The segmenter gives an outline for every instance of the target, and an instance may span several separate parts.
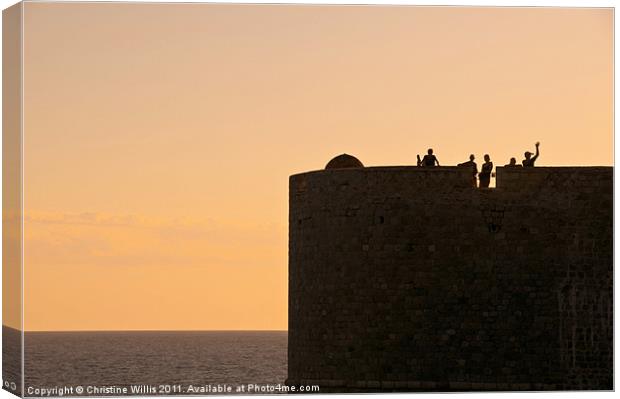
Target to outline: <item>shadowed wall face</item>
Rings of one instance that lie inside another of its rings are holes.
[[[329,170],[295,175],[290,178],[289,251],[289,383],[312,382],[336,391],[383,389],[493,390],[612,389],[613,286],[612,168],[499,168],[497,189],[485,190],[470,188],[468,170],[452,168],[367,168],[351,170]]]

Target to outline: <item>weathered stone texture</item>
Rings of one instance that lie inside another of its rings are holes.
[[[319,383],[324,390],[349,391],[396,390],[503,390],[612,389],[613,257],[613,169],[609,167],[533,168],[497,168],[497,189],[472,189],[469,170],[461,168],[374,167],[311,172],[290,176],[289,253],[289,383]]]

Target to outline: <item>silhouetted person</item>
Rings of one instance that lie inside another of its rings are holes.
[[[538,142],[535,144],[536,148],[536,153],[532,158],[532,153],[528,151],[524,152],[525,159],[522,161],[523,167],[532,167],[536,166],[534,164],[539,155],[539,147],[540,143]]]
[[[417,155],[417,166],[422,166],[422,161],[418,153]]]
[[[493,164],[490,159],[490,156],[486,153],[484,157],[485,163],[481,166],[481,171],[479,175],[480,185],[478,185],[482,188],[486,188],[489,187],[490,181],[491,176],[493,168]]]
[[[472,168],[472,175],[473,173],[472,179],[472,183],[475,188],[476,186],[476,177],[478,173],[477,166],[477,165],[474,161],[475,157],[472,153],[469,158],[470,160],[466,162],[458,164],[457,166],[462,167],[468,167]]]
[[[505,167],[521,167],[521,165],[518,165],[516,162],[516,158],[512,157],[510,160],[510,163],[505,165]]]
[[[430,167],[436,166],[440,166],[438,161],[434,154],[433,153],[433,149],[429,147],[427,155],[424,156],[421,162],[421,166]],[[418,154],[418,158],[419,160],[419,156]]]

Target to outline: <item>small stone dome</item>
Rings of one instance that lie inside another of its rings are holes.
[[[341,154],[329,161],[325,168],[326,169],[352,168],[360,168],[365,166],[355,157],[347,154]]]

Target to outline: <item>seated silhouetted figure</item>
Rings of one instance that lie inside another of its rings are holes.
[[[474,162],[475,158],[475,157],[472,153],[469,158],[470,159],[469,161],[458,164],[457,166],[462,167],[468,167],[472,168],[472,183],[475,188],[476,186],[476,177],[478,173],[477,166],[478,165]]]
[[[512,157],[510,160],[510,163],[505,165],[505,167],[521,167],[521,165],[518,165],[516,162],[516,158]]]
[[[427,167],[440,166],[438,161],[436,157],[433,154],[433,149],[429,147],[427,155],[425,155],[421,161],[421,163],[419,160],[419,165]],[[419,159],[419,154],[418,156],[418,161]]]
[[[482,188],[488,188],[490,183],[490,180],[493,168],[493,164],[490,159],[490,156],[486,153],[484,157],[485,163],[481,166],[481,171],[479,175],[480,185],[478,185]]]
[[[527,150],[524,154],[525,158],[522,162],[523,167],[532,167],[536,166],[534,164],[539,155],[539,147],[540,143],[538,142],[535,144],[536,148],[536,153],[532,158],[532,153],[528,151]]]

